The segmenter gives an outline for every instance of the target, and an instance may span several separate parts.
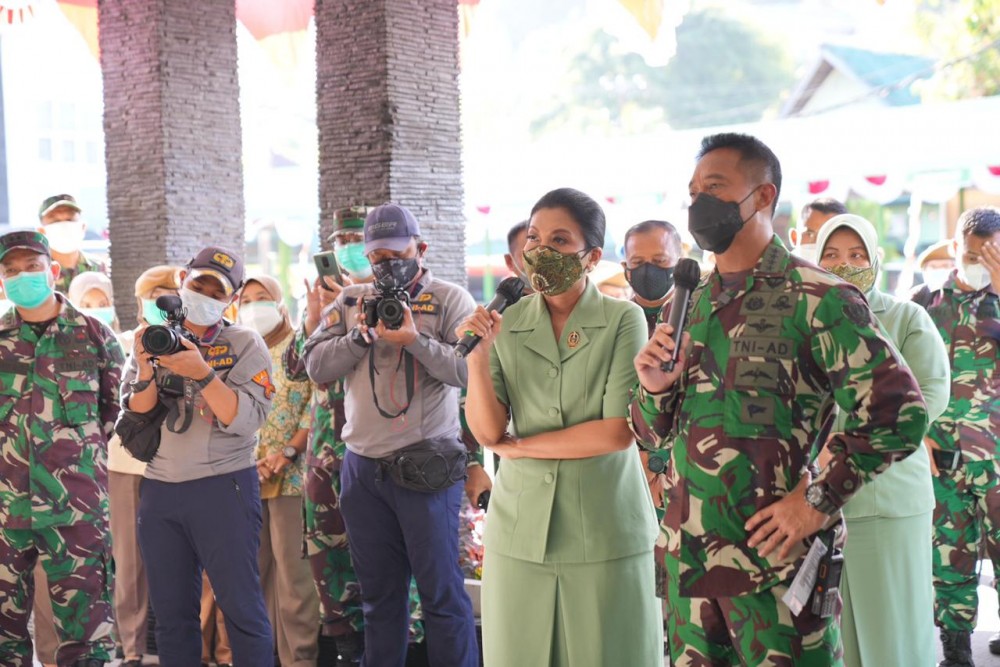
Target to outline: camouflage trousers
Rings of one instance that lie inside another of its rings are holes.
[[[667,639],[673,667],[723,667],[741,665],[752,667],[762,665],[777,667],[843,667],[839,622],[836,617],[820,618],[806,609],[796,618],[781,599],[788,587],[781,584],[761,593],[728,598],[697,598],[681,597],[677,585],[679,579],[676,560],[667,558]]]
[[[27,630],[34,589],[33,567],[39,559],[47,575],[59,646],[56,656],[59,665],[71,664],[80,658],[94,658],[109,662],[114,651],[112,600],[113,563],[111,556],[108,525],[81,524],[36,530],[0,528],[0,665],[7,667],[32,667],[32,644]]]
[[[995,577],[1000,580],[1000,472],[1000,460],[968,461],[958,470],[942,472],[933,479],[936,504],[933,517],[933,575],[935,595],[935,625],[947,630],[971,632],[975,628],[978,605],[976,566],[983,546],[993,564]]]
[[[340,483],[340,460],[332,457],[322,458],[311,456],[307,461],[303,492],[304,538],[305,554],[309,561],[321,603],[322,621],[322,635],[339,636],[352,632],[363,632],[364,626],[360,588],[350,555],[347,533],[339,505]],[[411,580],[410,595],[411,618],[409,642],[416,643],[424,638],[420,606],[415,584]]]

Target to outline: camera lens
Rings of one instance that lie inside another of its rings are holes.
[[[142,337],[142,344],[147,353],[154,356],[162,356],[173,354],[180,345],[176,333],[166,326],[158,325],[153,325],[146,329]]]
[[[378,316],[387,329],[399,329],[404,320],[404,305],[398,300],[394,298],[388,297],[381,300],[378,305]]]

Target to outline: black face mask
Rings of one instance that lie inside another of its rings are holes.
[[[407,288],[417,276],[420,270],[419,257],[405,259],[399,258],[387,259],[371,265],[375,281],[381,287]]]
[[[701,192],[688,209],[689,223],[689,230],[698,245],[704,250],[715,253],[723,253],[729,248],[735,236],[743,227],[747,220],[742,219],[739,206],[758,189],[754,188],[744,199],[737,202],[727,202]]]
[[[654,302],[664,298],[674,284],[674,267],[665,268],[649,263],[644,263],[634,268],[626,270],[626,278],[632,288],[637,295],[645,300]]]

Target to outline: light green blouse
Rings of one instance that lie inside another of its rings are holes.
[[[497,398],[510,408],[513,432],[521,438],[594,420],[627,417],[630,387],[637,381],[632,361],[647,339],[647,326],[641,309],[633,303],[608,297],[589,284],[564,326],[561,339],[556,341],[547,307],[541,295],[527,296],[504,313],[501,331],[491,352],[491,372]],[[510,557],[536,562],[598,562],[651,551],[658,531],[654,510],[636,446],[602,456],[573,460],[503,459],[493,489],[484,540],[487,549]]]
[[[950,367],[947,350],[930,316],[922,307],[912,302],[898,300],[873,288],[866,295],[873,312],[887,334],[890,341],[900,353],[916,379],[926,402],[929,422],[937,419],[947,407],[950,390]],[[935,503],[927,448],[922,446],[907,458],[892,465],[872,482],[863,486],[843,508],[844,517],[853,519],[877,516],[899,518],[931,511]],[[842,426],[842,417],[838,416],[837,429]]]

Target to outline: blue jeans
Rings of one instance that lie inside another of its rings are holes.
[[[408,594],[411,572],[416,581],[423,612],[429,660],[434,667],[477,667],[478,651],[472,607],[464,588],[464,578],[458,563],[458,517],[463,488],[460,482],[440,492],[426,493],[409,490],[396,485],[388,476],[379,474],[379,462],[346,451],[341,472],[341,509],[346,525],[352,559],[361,588],[365,628],[365,649],[362,667],[404,667],[406,654],[409,619]]]
[[[144,478],[141,485],[137,527],[138,538],[146,569],[151,602],[157,618],[156,633],[159,662],[162,667],[188,667],[201,664],[202,642],[199,618],[201,593],[201,568],[206,571],[225,619],[235,663],[241,667],[273,667],[273,640],[259,577],[258,558],[261,524],[261,508],[256,467],[245,470],[186,482],[168,483]]]

